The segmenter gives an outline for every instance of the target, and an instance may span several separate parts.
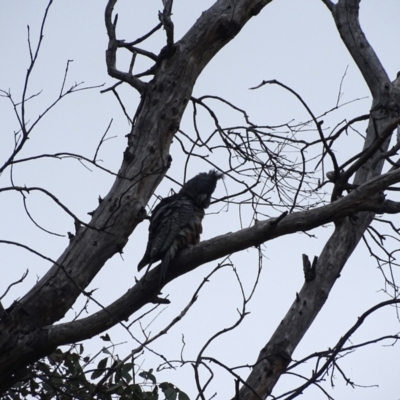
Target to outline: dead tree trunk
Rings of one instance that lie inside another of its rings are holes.
[[[169,42],[157,57],[153,69],[154,78],[150,83],[144,83],[127,72],[118,71],[116,67],[117,40],[115,36],[116,18],[112,22],[112,11],[117,0],[110,0],[106,6],[105,18],[110,41],[106,56],[109,74],[128,83],[140,92],[142,99],[124,156],[119,175],[107,196],[95,211],[88,227],[81,227],[68,247],[47,274],[20,300],[14,303],[1,320],[0,331],[0,390],[7,388],[15,381],[16,374],[20,369],[54,350],[58,344],[52,341],[48,333],[51,325],[61,319],[103,266],[106,261],[124,248],[130,234],[145,216],[144,207],[166,172],[171,162],[169,150],[174,135],[179,127],[182,115],[190,98],[196,80],[203,69],[219,50],[237,35],[248,20],[259,13],[271,0],[239,0],[233,8],[230,0],[219,1],[201,16],[197,22],[178,43]]]
[[[305,282],[296,300],[292,305],[277,329],[261,351],[253,371],[240,391],[239,397],[246,400],[264,398],[268,396],[291,360],[291,356],[323,306],[337,278],[371,222],[375,214],[371,212],[361,212],[350,218],[346,217],[335,221],[335,230],[323,249],[316,266],[316,278],[310,282]],[[364,77],[373,97],[369,123],[363,151],[367,152],[392,122],[398,118],[398,106],[400,98],[400,78],[392,83],[364,34],[359,23],[359,0],[340,0],[334,5],[328,0],[323,0],[331,12],[342,39]],[[343,185],[355,173],[353,184],[361,186],[381,174],[384,160],[382,154],[388,150],[390,135],[383,142],[379,150],[363,160],[356,167],[352,166],[343,171],[335,171],[335,184],[341,194]],[[302,392],[299,388],[292,396],[294,397]]]

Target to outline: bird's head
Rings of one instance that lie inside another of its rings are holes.
[[[211,196],[215,189],[217,184],[217,181],[223,177],[223,174],[215,170],[211,170],[207,173],[201,173],[197,175],[185,183],[179,193],[191,198],[197,206],[204,208],[208,208],[211,200]]]

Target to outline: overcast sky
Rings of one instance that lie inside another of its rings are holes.
[[[368,113],[371,104],[368,89],[342,42],[328,10],[320,0],[275,0],[255,18],[209,64],[197,81],[193,96],[218,95],[247,110],[252,120],[257,124],[276,125],[292,121],[306,121],[308,116],[296,99],[278,87],[266,86],[257,90],[248,90],[265,80],[277,79],[300,93],[316,116],[336,106],[341,80],[343,78],[341,104],[358,99],[326,117],[324,127],[333,127],[342,120]],[[34,121],[57,97],[61,88],[67,60],[71,60],[66,86],[83,81],[82,87],[116,83],[107,76],[104,58],[107,40],[103,19],[105,2],[96,0],[55,0],[48,16],[42,48],[28,87],[28,95],[42,92],[27,103],[27,119]],[[301,255],[305,252],[310,258],[319,254],[333,228],[329,225],[313,232],[313,239],[301,233],[267,243],[263,249],[265,256],[259,287],[249,307],[250,314],[239,328],[216,341],[206,353],[230,365],[251,364],[288,310],[303,282]],[[111,119],[113,120],[108,137],[98,153],[105,167],[118,171],[130,126],[112,93],[100,94],[100,88],[72,94],[64,99],[40,121],[20,156],[25,157],[46,153],[69,152],[92,156]],[[356,321],[358,316],[373,305],[388,298],[382,291],[384,280],[361,242],[344,270],[324,308],[294,354],[295,359],[332,347]],[[226,268],[216,275],[204,289],[195,305],[184,320],[152,347],[170,359],[179,359],[184,333],[186,359],[194,359],[210,335],[234,322],[241,304],[240,291],[231,269]],[[88,213],[96,208],[98,196],[106,196],[114,177],[91,167],[91,171],[75,160],[51,160],[47,159],[16,166],[13,171],[14,185],[43,187],[52,192],[82,219],[89,222]],[[50,235],[38,229],[25,214],[21,197],[17,192],[0,195],[0,239],[18,241],[56,260],[68,243],[66,233],[74,231],[73,220],[41,194],[29,194],[27,204],[34,219],[48,230],[63,236]],[[47,2],[40,0],[0,0],[0,32],[2,55],[0,65],[0,89],[10,91],[17,103],[20,99],[29,58],[26,29],[29,23],[32,46],[36,46],[41,21]],[[399,347],[374,346],[348,356],[341,364],[352,381],[360,385],[377,387],[352,389],[337,374],[334,389],[325,384],[334,398],[368,399],[400,399],[400,388],[395,377],[400,357]],[[392,80],[400,68],[399,42],[400,36],[400,0],[362,0],[360,23]],[[137,264],[144,252],[148,225],[145,221],[133,234],[121,257],[116,256],[108,262],[90,286],[96,299],[106,306],[133,285]],[[1,269],[0,294],[28,268],[30,273],[24,282],[11,290],[4,300],[5,307],[24,294],[51,266],[41,259],[18,248],[2,245],[0,256]],[[146,33],[158,23],[157,14],[162,7],[162,1],[119,0],[117,10],[119,14],[118,37],[130,41]],[[183,309],[202,280],[218,262],[214,262],[170,283],[162,292],[173,301],[152,324],[150,329],[154,334]],[[221,211],[218,204],[211,207],[205,219],[203,240],[251,224],[252,213],[244,213],[240,222],[237,210]],[[174,0],[173,17],[175,27],[175,39],[179,39],[213,1]],[[395,311],[388,309],[379,312],[352,338],[353,343],[400,331]],[[11,154],[18,125],[8,99],[0,98],[1,131],[0,164]],[[246,290],[250,289],[257,273],[257,252],[250,249],[232,257]],[[194,398],[195,390],[192,368],[188,366],[156,374],[159,380],[171,381]],[[233,379],[219,370],[207,393],[209,398],[215,391],[219,398],[231,397],[234,391]],[[183,182],[185,158],[175,140],[171,150],[173,162],[169,175],[179,182]],[[136,344],[122,328],[116,327],[108,332],[115,343],[125,343],[117,349],[122,359]],[[337,155],[340,162],[361,149],[361,139],[356,135],[347,138]],[[140,98],[131,88],[123,87],[120,93],[131,116]],[[225,127],[240,123],[240,116],[219,105],[214,104]],[[164,32],[160,31],[142,47],[157,53],[165,44]],[[275,396],[303,381],[284,376],[276,388]],[[142,359],[144,368],[156,368],[163,360],[147,353]],[[206,163],[195,161],[189,164],[188,177],[210,168]],[[157,190],[157,195],[166,196],[171,188],[178,190],[178,186],[165,179]],[[191,110],[189,106],[181,127],[186,133],[193,133]],[[218,186],[214,197],[223,197],[233,184],[227,180]],[[86,347],[93,355],[104,343],[95,338]],[[320,391],[311,387],[304,396],[308,399],[324,398]],[[204,115],[200,118],[204,132],[212,128],[211,120]],[[8,171],[0,177],[0,186],[10,186],[10,176]],[[121,55],[118,66],[127,69],[130,59]],[[135,68],[139,71],[147,67],[147,63],[138,59]],[[315,365],[310,363],[301,372],[308,375]],[[98,309],[96,305],[89,304],[90,314]],[[133,331],[142,340],[139,327]],[[278,211],[270,210],[269,215],[276,216]],[[366,125],[359,124],[362,133]]]

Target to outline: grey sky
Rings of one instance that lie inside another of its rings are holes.
[[[363,79],[340,39],[330,14],[320,0],[275,0],[250,22],[243,31],[214,58],[197,81],[193,95],[218,95],[247,110],[252,120],[259,124],[278,125],[292,120],[303,121],[309,118],[297,100],[278,87],[266,86],[257,90],[248,90],[265,80],[276,79],[298,91],[317,116],[336,106],[341,79],[348,68],[343,82],[341,104],[359,99],[325,118],[325,127],[332,127],[342,120],[369,112],[371,100]],[[33,121],[59,94],[67,60],[72,60],[66,86],[83,81],[85,86],[115,83],[107,76],[104,58],[107,40],[103,19],[104,3],[94,0],[56,0],[50,11],[41,53],[31,79],[28,94],[44,91],[27,103],[27,116]],[[229,364],[251,364],[287,311],[303,281],[301,254],[318,255],[332,230],[331,225],[313,232],[315,239],[299,233],[266,244],[260,287],[249,307],[250,314],[239,328],[215,343],[207,353]],[[64,151],[92,155],[111,118],[113,122],[108,136],[114,138],[104,143],[99,155],[105,167],[118,171],[129,126],[115,98],[109,93],[99,95],[99,89],[69,95],[38,124],[21,156]],[[333,346],[361,313],[374,304],[387,298],[380,290],[385,284],[374,262],[361,242],[337,283],[325,307],[295,353],[297,359]],[[192,360],[210,335],[234,322],[241,303],[239,288],[230,269],[226,268],[217,274],[202,292],[195,306],[182,322],[153,346],[169,359],[179,359],[183,333],[185,334],[185,358]],[[87,213],[96,207],[98,195],[105,196],[113,181],[113,177],[95,169],[91,172],[74,160],[39,160],[14,168],[15,185],[39,186],[48,189],[85,221],[89,220]],[[0,0],[0,31],[2,54],[0,65],[0,89],[9,90],[19,100],[29,59],[26,24],[30,24],[32,44],[36,43],[46,1]],[[362,385],[380,385],[376,388],[354,390],[345,384],[338,374],[332,394],[336,399],[399,399],[399,385],[394,377],[399,357],[399,348],[376,345],[349,356],[342,363],[353,382]],[[367,37],[393,80],[400,67],[398,44],[400,37],[400,2],[396,0],[362,0],[361,5],[361,22]],[[51,236],[37,229],[24,214],[21,195],[11,193],[0,196],[0,239],[19,241],[56,260],[68,242],[68,238]],[[106,306],[134,284],[137,263],[142,256],[147,238],[147,221],[133,233],[122,258],[116,256],[108,262],[89,287],[98,289],[93,296]],[[0,257],[4,277],[0,281],[0,294],[29,267],[29,277],[6,297],[5,306],[27,291],[49,266],[45,261],[14,247],[2,245]],[[158,24],[157,13],[162,6],[161,1],[120,1],[118,5],[119,21],[118,36],[131,41]],[[150,330],[155,333],[183,309],[201,280],[217,263],[213,262],[173,282],[164,289],[173,303],[153,322]],[[31,194],[28,199],[29,209],[36,220],[47,229],[62,235],[74,230],[73,220],[41,194]],[[219,205],[211,206],[205,220],[203,239],[240,229],[241,224],[236,210],[218,212]],[[175,0],[173,17],[178,40],[213,1]],[[353,338],[354,343],[399,331],[395,312],[388,309],[378,313]],[[4,160],[10,153],[17,124],[9,103],[3,97],[0,102],[1,124],[0,160]],[[255,278],[257,263],[257,252],[246,251],[232,257],[247,291]],[[195,390],[191,366],[157,374],[158,379],[172,382],[193,397]],[[216,392],[219,398],[233,395],[234,385],[229,375],[219,371],[210,387],[209,396]],[[185,158],[180,155],[179,144],[175,141],[170,152],[174,160],[169,175],[182,182]],[[136,345],[123,329],[116,327],[109,332],[114,342],[125,342],[119,349],[121,358]],[[131,116],[138,103],[138,96],[129,88],[123,88],[120,92]],[[225,126],[236,125],[241,119],[223,107],[215,105]],[[342,161],[362,143],[355,133],[337,157]],[[157,53],[164,44],[164,32],[160,31],[145,48]],[[295,377],[284,377],[277,386],[276,395],[295,385]],[[189,164],[188,178],[210,167],[197,161]],[[168,180],[163,180],[156,193],[166,197],[170,188],[178,188]],[[162,360],[146,353],[143,368],[155,368]],[[190,106],[180,127],[185,131],[192,132]],[[312,388],[306,394],[306,399],[321,399],[322,393]],[[94,353],[103,343],[95,338],[86,348]],[[202,129],[212,129],[211,120],[202,116]],[[243,213],[243,227],[251,223],[252,213]],[[215,197],[225,195],[225,186],[219,183]],[[0,177],[1,186],[9,186],[9,174]],[[120,66],[129,67],[129,57],[120,57]],[[302,371],[308,375],[315,364],[309,363]],[[138,60],[136,67],[139,71],[149,65]],[[96,312],[97,306],[90,303],[89,312]],[[277,211],[269,210],[271,216],[277,216]],[[366,125],[359,124],[362,133]]]

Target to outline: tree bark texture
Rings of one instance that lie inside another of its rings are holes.
[[[161,52],[155,67],[154,80],[135,87],[141,91],[142,99],[136,120],[128,139],[128,144],[119,173],[109,193],[95,211],[88,228],[81,228],[59,259],[40,281],[20,300],[14,303],[0,323],[0,389],[8,388],[16,371],[52,351],[56,345],[48,338],[49,326],[62,318],[103,266],[114,254],[122,251],[134,229],[145,217],[144,207],[166,172],[171,162],[169,150],[173,137],[179,127],[182,115],[190,98],[196,80],[203,69],[221,48],[236,36],[249,19],[258,14],[271,0],[219,0],[202,15],[182,39],[174,45],[172,52]],[[115,44],[111,40],[106,55],[110,73],[116,73],[113,51]],[[116,0],[110,0],[106,8],[106,19],[109,18]],[[115,29],[115,23],[109,30]]]
[[[239,399],[254,400],[267,397],[290,362],[292,354],[328,298],[329,293],[345,264],[359,242],[365,231],[372,221],[375,213],[371,212],[361,212],[356,215],[356,220],[347,218],[337,220],[334,232],[326,244],[318,260],[316,268],[316,278],[310,282],[305,282],[296,299],[272,336],[261,351],[254,367],[246,382],[239,393]],[[332,14],[339,32],[343,41],[364,77],[373,97],[371,113],[364,146],[364,150],[369,148],[372,144],[391,122],[398,117],[397,108],[400,101],[399,90],[400,86],[398,81],[391,83],[382,65],[366,38],[359,23],[359,0],[339,0],[337,4],[332,6]],[[387,151],[389,143],[389,137],[376,154],[372,157],[356,172],[353,183],[357,185],[364,185],[373,181],[382,173],[383,161],[376,162],[383,152]]]

